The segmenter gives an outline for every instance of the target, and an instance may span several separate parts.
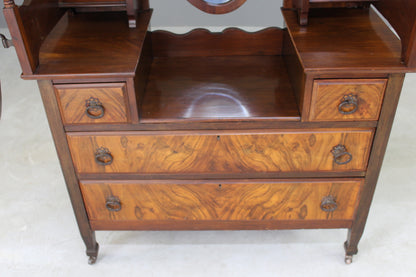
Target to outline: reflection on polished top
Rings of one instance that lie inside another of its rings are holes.
[[[186,95],[190,97],[191,102],[183,117],[186,118],[201,118],[206,117],[211,114],[212,117],[223,118],[230,118],[237,117],[246,118],[251,116],[250,113],[240,99],[240,95],[232,88],[222,84],[214,84],[207,84],[191,88]],[[183,102],[181,98],[177,101]]]
[[[299,112],[282,58],[278,56],[260,56],[244,57],[238,56],[236,57],[211,57],[155,58],[152,67],[143,102],[141,118],[141,122],[165,122],[181,120],[200,120],[205,121],[223,119],[241,119],[248,118],[256,120],[300,120]]]

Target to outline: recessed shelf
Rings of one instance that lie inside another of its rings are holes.
[[[300,121],[300,115],[285,66],[281,56],[225,56],[221,57],[163,57],[155,58],[153,62],[141,109],[141,122],[148,123],[187,121],[234,120],[269,120]]]

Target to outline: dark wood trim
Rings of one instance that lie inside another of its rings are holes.
[[[62,170],[70,197],[72,205],[74,211],[81,235],[87,248],[87,255],[96,257],[98,253],[98,245],[95,238],[95,234],[90,226],[88,216],[85,209],[83,199],[75,172],[63,125],[57,101],[52,83],[49,81],[38,81],[38,85],[40,90],[45,109],[57,152],[61,165]]]
[[[70,136],[113,136],[133,136],[137,135],[144,136],[151,136],[158,135],[162,136],[193,135],[228,135],[232,136],[237,135],[260,135],[277,134],[296,133],[300,134],[311,133],[325,133],[327,132],[332,133],[336,132],[345,133],[349,133],[361,131],[373,131],[366,128],[352,128],[348,129],[344,128],[331,128],[309,129],[300,130],[296,129],[290,129],[289,128],[282,130],[272,130],[274,129],[266,130],[259,129],[247,130],[241,130],[236,132],[235,130],[206,130],[184,131],[158,131],[157,133],[150,131],[144,131],[139,133],[126,131],[121,131],[116,133],[111,131],[97,132],[71,132]]]
[[[224,175],[226,174],[158,174],[122,173],[107,173],[87,174],[85,173],[79,174],[79,178],[83,180],[96,180],[104,177],[108,180],[149,180],[157,179],[162,180],[172,180],[195,179],[200,179],[202,178],[207,180],[218,179],[262,179],[285,178],[289,179],[308,178],[350,178],[365,177],[366,172],[360,171],[347,171],[343,172],[338,171],[334,172],[299,172],[255,173],[241,173]]]
[[[153,60],[151,33],[148,32],[145,39],[143,43],[142,50],[138,66],[136,70],[136,74],[134,80],[135,93],[136,101],[136,105],[138,112],[138,122],[140,121],[141,115],[141,108],[149,77]]]
[[[13,42],[22,70],[24,75],[32,75],[36,69],[37,63],[34,58],[29,49],[26,32],[20,15],[19,8],[15,5],[13,1],[8,1],[10,2],[5,3],[5,7],[3,11]]]
[[[121,179],[117,180],[117,179],[112,180],[104,179],[95,179],[87,180],[81,179],[81,183],[85,185],[92,184],[106,184],[110,183],[125,184],[179,184],[203,184],[212,183],[231,184],[235,183],[244,184],[261,184],[272,183],[276,184],[281,183],[305,183],[309,184],[327,182],[359,182],[363,180],[363,178],[340,178],[329,178],[299,179],[283,179],[285,178],[275,179],[272,178],[268,179],[243,179],[239,178],[233,179],[212,179],[208,180],[204,179],[182,179],[174,180],[166,179],[168,180],[158,179],[148,179],[150,180],[143,179],[125,180]]]
[[[128,79],[126,85],[127,88],[126,97],[128,101],[125,103],[127,103],[128,117],[131,122],[131,123],[136,124],[139,122],[138,110],[136,97],[135,86],[133,79]]]
[[[357,247],[363,233],[378,179],[391,130],[403,83],[405,75],[401,74],[393,74],[390,77],[388,82],[383,105],[380,117],[379,125],[375,133],[375,137],[370,156],[368,169],[365,181],[364,188],[362,192],[355,219],[352,226],[349,230],[348,238],[345,246],[347,255],[353,255],[357,253],[358,249]]]
[[[348,220],[286,220],[278,221],[274,220],[242,221],[183,221],[177,220],[155,221],[143,220],[145,221],[91,221],[91,225],[94,230],[277,230],[300,229],[317,229],[350,228],[352,221]]]
[[[334,128],[340,129],[343,128],[374,128],[378,125],[376,121],[367,122],[300,122],[278,121],[271,119],[260,119],[249,121],[235,121],[225,120],[221,122],[198,121],[177,123],[150,124],[115,124],[107,125],[103,124],[81,125],[69,125],[65,126],[66,131],[71,132],[80,132],[87,131],[91,132],[110,131],[156,131],[163,130],[167,131],[182,130],[216,130],[220,129],[227,130],[262,129],[267,130],[274,129],[278,130],[287,129],[299,129]]]
[[[139,5],[139,10],[146,10],[150,9],[149,0],[138,0],[139,4],[138,7]]]

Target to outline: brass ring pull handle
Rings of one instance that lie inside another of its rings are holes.
[[[107,210],[114,212],[117,212],[121,210],[121,203],[119,198],[115,196],[111,196],[106,199],[106,206]]]
[[[336,145],[331,151],[334,157],[334,162],[339,165],[343,165],[347,164],[351,161],[353,157],[351,153],[349,153],[344,145]]]
[[[356,95],[349,94],[351,95],[346,95],[344,96],[342,101],[339,105],[338,109],[340,113],[344,115],[348,115],[352,114],[356,112],[358,108],[358,100]]]
[[[110,152],[109,149],[102,147],[101,147],[97,149],[95,153],[95,161],[100,165],[107,166],[105,165],[110,165],[113,161],[113,157]]]
[[[86,110],[85,112],[88,117],[92,119],[99,119],[103,117],[105,113],[105,110],[102,104],[99,100],[100,99],[92,97],[87,100],[86,101]]]
[[[324,197],[321,202],[321,206],[320,206],[323,211],[327,212],[331,212],[335,211],[338,207],[335,197],[331,196],[326,196],[328,197]]]

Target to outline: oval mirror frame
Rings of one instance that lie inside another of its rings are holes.
[[[204,0],[188,0],[188,2],[202,11],[212,14],[223,14],[231,12],[237,9],[241,6],[247,1],[245,0],[229,0],[228,2],[219,4],[211,3],[208,2]]]

